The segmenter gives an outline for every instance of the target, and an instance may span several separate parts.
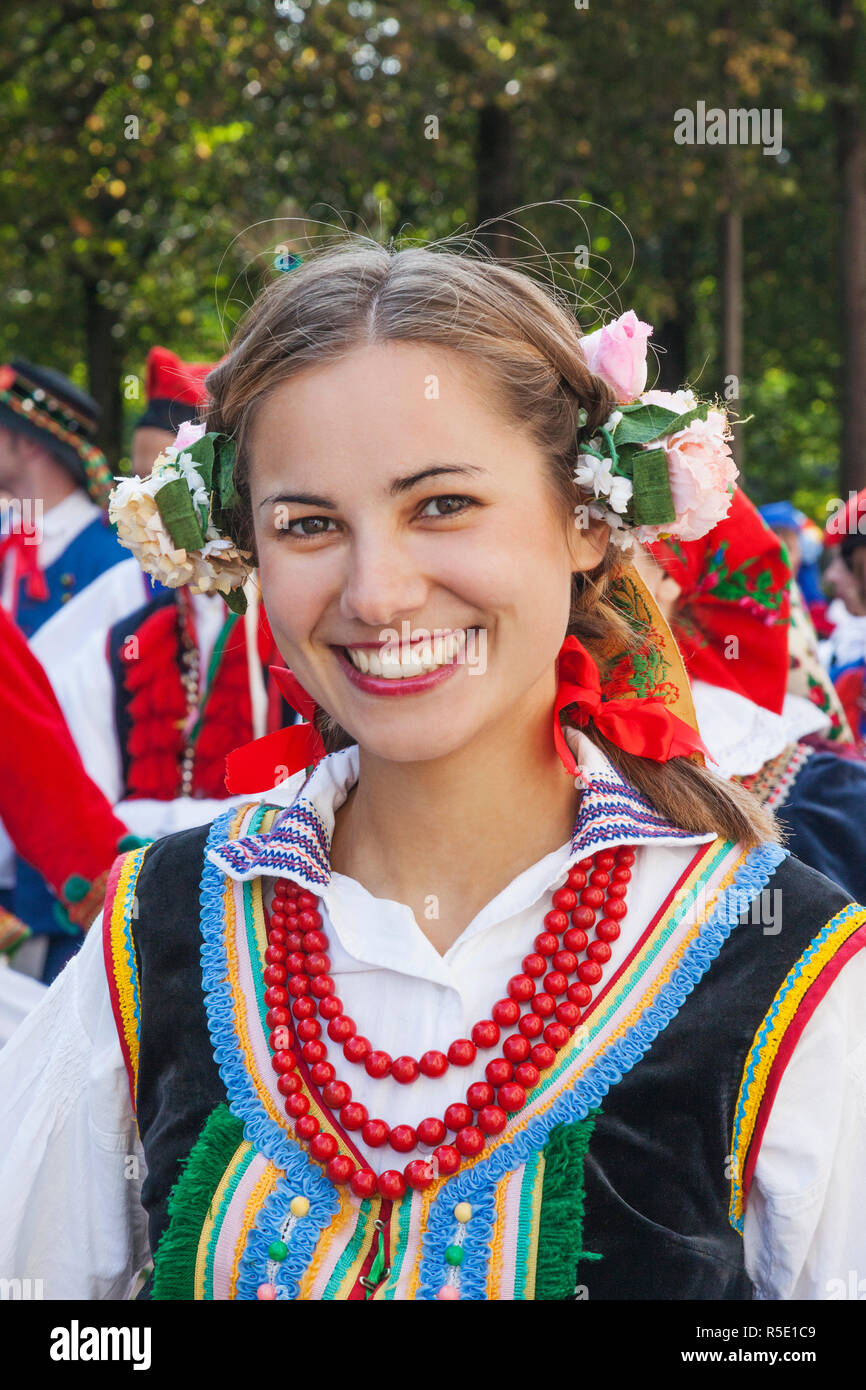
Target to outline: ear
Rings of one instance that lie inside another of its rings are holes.
[[[581,508],[575,511],[574,524],[570,529],[569,538],[569,551],[573,571],[587,571],[596,568],[603,560],[608,547],[610,531],[605,521],[590,516],[586,508]]]

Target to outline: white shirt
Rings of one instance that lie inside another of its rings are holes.
[[[693,680],[691,686],[701,736],[716,765],[711,768],[721,777],[747,776],[756,772],[786,747],[813,733],[823,732],[830,726],[829,718],[810,701],[796,694],[786,692],[782,712],[777,714],[732,690],[700,680]]]
[[[0,1130],[11,1139],[0,1158],[0,1269],[19,1277],[43,1277],[47,1298],[123,1298],[147,1255],[146,1229],[138,1198],[144,1166],[109,1000],[98,931],[91,931],[81,950],[0,1055]],[[861,952],[844,967],[807,1024],[782,1079],[757,1162],[745,1215],[745,1265],[761,1299],[827,1298],[830,1280],[852,1268],[866,1269],[866,1206],[860,1198],[866,1165],[866,953]],[[480,911],[441,958],[404,904],[375,898],[356,880],[333,872],[322,894],[322,913],[337,991],[360,1030],[393,1055],[419,1053],[470,1031],[518,968],[549,904],[548,891],[585,852],[564,845],[521,873]],[[636,854],[623,933],[614,945],[611,969],[625,956],[706,836],[673,834],[669,840],[643,845]],[[362,1068],[352,1067],[352,1093],[388,1123],[413,1122],[440,1109],[423,1076],[410,1087],[368,1080]],[[303,789],[328,829],[357,774],[357,748],[324,759]],[[589,773],[611,768],[598,750],[576,733],[578,760]],[[297,777],[261,799],[288,806],[299,790]],[[610,838],[611,845],[636,842],[635,832]],[[477,1079],[468,1067],[460,1085]]]
[[[32,517],[26,509],[21,510],[28,527],[27,544],[30,539],[30,526],[38,539],[38,565],[44,571],[55,562],[72,542],[102,511],[80,486],[40,516],[34,511]],[[0,586],[0,601],[5,609],[11,613],[17,600],[13,589],[16,561],[14,552],[4,558]]]

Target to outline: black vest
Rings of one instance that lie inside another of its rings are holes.
[[[610,1089],[597,1116],[584,1165],[585,1196],[583,1251],[589,1254],[564,1272],[563,1290],[584,1285],[588,1299],[751,1299],[752,1287],[744,1268],[742,1239],[729,1223],[731,1134],[744,1065],[757,1032],[789,970],[825,924],[851,901],[837,885],[789,856],[771,876],[766,890],[781,892],[781,930],[767,935],[745,912],[705,974],[641,1060]],[[199,885],[208,826],[179,832],[155,843],[148,851],[137,884],[138,914],[133,924],[138,964],[141,1014],[137,1118],[148,1170],[141,1197],[148,1214],[151,1249],[155,1251],[166,1225],[168,1199],[183,1164],[211,1111],[227,1099],[210,1044],[200,975]]]

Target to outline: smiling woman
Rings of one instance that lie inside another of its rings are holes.
[[[267,792],[214,822],[118,860],[107,899],[102,962],[92,936],[0,1065],[8,1130],[41,1139],[31,1197],[20,1200],[34,1145],[0,1171],[0,1266],[23,1276],[39,1243],[21,1210],[44,1218],[59,1273],[48,1296],[104,1297],[123,1288],[148,1247],[156,1265],[144,1297],[268,1300],[820,1298],[828,1273],[863,1259],[866,1241],[854,1217],[864,1138],[834,1121],[860,1083],[847,1063],[865,1032],[864,910],[784,852],[758,804],[706,769],[684,667],[665,622],[626,554],[630,536],[704,535],[728,508],[731,473],[720,413],[684,393],[644,393],[647,326],[628,313],[590,339],[545,289],[507,266],[422,247],[396,251],[352,239],[310,259],[263,291],[209,382],[208,432],[184,438],[158,474],[148,540],[176,565],[200,564],[203,583],[231,584],[245,556],[257,564],[263,602],[300,712],[312,715],[328,756],[308,737],[300,769],[273,755]],[[66,993],[82,1023],[73,1064],[67,1039],[55,1062],[47,1025]],[[106,1145],[143,1160],[141,1202],[107,1176]],[[58,1165],[75,1152],[75,1213],[58,1204]],[[765,890],[774,892],[770,928],[759,933]],[[272,744],[236,755],[266,766]]]

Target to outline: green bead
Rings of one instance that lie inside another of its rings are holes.
[[[459,1266],[463,1260],[463,1248],[459,1245],[450,1245],[445,1252],[445,1258],[447,1263],[453,1266]]]
[[[279,1262],[283,1261],[286,1257],[288,1252],[286,1244],[282,1241],[274,1240],[268,1248],[268,1255],[269,1259]]]

